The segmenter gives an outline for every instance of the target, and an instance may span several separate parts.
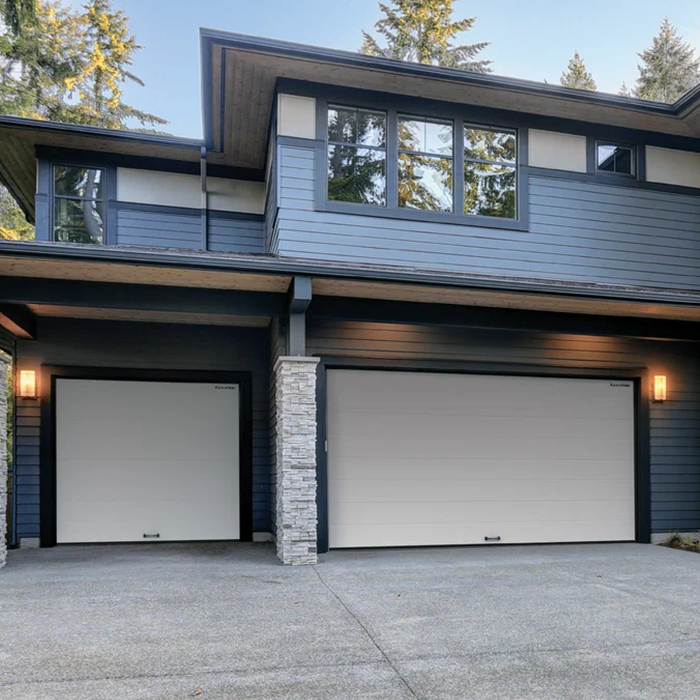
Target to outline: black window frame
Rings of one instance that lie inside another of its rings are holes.
[[[442,223],[483,228],[495,228],[526,231],[528,227],[527,128],[514,117],[481,118],[478,107],[470,117],[470,108],[458,105],[427,104],[414,98],[393,98],[390,106],[382,105],[368,96],[340,91],[341,97],[336,97],[337,91],[328,91],[324,96],[314,95],[317,103],[316,139],[308,143],[316,147],[315,180],[315,210],[384,218]],[[387,190],[386,206],[369,205],[327,199],[328,107],[338,105],[385,112],[387,116],[386,150],[387,154],[386,182]],[[428,211],[398,207],[398,115],[453,122],[453,212]],[[514,133],[516,140],[516,219],[464,213],[464,125],[489,130],[502,130]],[[280,142],[285,143],[285,137],[280,137]],[[290,145],[296,140],[290,138]]]
[[[422,211],[438,213],[451,214],[455,212],[455,183],[454,179],[455,159],[455,125],[454,120],[450,119],[411,113],[404,111],[398,110],[396,122],[397,132],[397,171],[401,155],[416,156],[430,158],[439,158],[450,160],[452,165],[452,177],[451,206],[450,211],[426,210],[405,206],[398,204],[399,208],[403,210],[414,211]],[[452,153],[448,155],[427,151],[418,151],[402,149],[398,140],[398,133],[399,123],[402,119],[427,123],[449,125],[452,130]],[[396,182],[398,198],[399,177]]]
[[[388,190],[388,133],[389,127],[387,110],[333,101],[327,104],[326,113],[326,158],[325,162],[326,170],[325,182],[326,200],[334,202],[339,202],[353,206],[366,206],[380,209],[386,207],[389,201]],[[332,200],[328,195],[329,180],[328,175],[328,157],[332,146],[376,151],[384,153],[384,204],[367,204],[342,200]],[[369,145],[355,142],[335,141],[330,140],[327,133],[328,125],[328,112],[332,109],[341,109],[368,112],[384,115],[385,123],[384,146]]]
[[[508,222],[517,221],[519,217],[519,213],[522,205],[519,198],[520,178],[520,166],[519,139],[517,128],[499,127],[475,123],[464,121],[462,125],[462,134],[463,144],[461,157],[462,161],[462,171],[464,172],[467,163],[477,163],[512,168],[515,173],[515,195],[514,199],[515,213],[515,217],[486,217],[502,220]],[[505,133],[509,133],[513,134],[515,138],[514,161],[500,161],[472,158],[466,158],[464,151],[464,131],[468,129]],[[481,215],[470,214],[464,213],[465,216],[479,216]],[[462,200],[463,204],[464,209],[464,200]]]
[[[638,176],[638,149],[636,145],[628,143],[609,140],[604,140],[596,139],[594,143],[593,154],[594,173],[614,177],[636,179]],[[631,161],[631,173],[618,172],[600,169],[598,161],[598,151],[601,146],[609,146],[629,150]]]
[[[109,214],[109,202],[113,178],[107,166],[93,162],[84,162],[65,160],[52,160],[49,164],[49,240],[74,245],[105,246],[111,242],[108,240],[109,234],[108,220]],[[102,203],[102,241],[98,243],[77,243],[65,241],[56,241],[56,199],[61,199],[77,201],[98,201]],[[102,171],[101,182],[102,198],[72,196],[55,194],[56,167],[76,168]]]

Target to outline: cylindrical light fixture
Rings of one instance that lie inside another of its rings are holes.
[[[33,370],[20,370],[19,377],[19,394],[21,398],[32,399],[37,399],[36,372]]]
[[[667,379],[665,375],[655,375],[653,378],[653,398],[654,402],[664,402],[667,397]]]

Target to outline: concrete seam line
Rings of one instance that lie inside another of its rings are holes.
[[[340,604],[359,626],[370,640],[383,657],[387,663],[406,688],[412,697],[419,698],[419,697],[385,652],[380,646],[370,631],[354,612],[350,608],[330,586],[323,578],[315,565],[311,565],[322,584]]]

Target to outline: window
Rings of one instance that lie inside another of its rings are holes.
[[[104,170],[97,168],[87,168],[75,166],[55,165],[53,170],[54,174],[53,189],[54,200],[53,220],[54,240],[64,242],[76,243],[99,244],[104,243],[104,207],[103,194]]]
[[[316,190],[317,205],[320,210],[355,213],[401,219],[418,219],[524,230],[527,226],[527,208],[519,212],[518,131],[514,128],[472,124],[463,119],[457,107],[445,110],[444,116],[428,116],[391,108],[381,111],[372,108],[372,102],[362,107],[329,105],[327,109],[328,140],[326,158],[316,157],[316,178],[327,182],[327,190]]]
[[[464,131],[464,214],[512,219],[516,219],[516,189],[517,185],[516,150],[516,132],[477,127],[465,126]]]
[[[607,143],[596,143],[596,167],[597,171],[611,173],[626,175],[634,175],[634,152],[633,147]]]
[[[382,112],[345,107],[330,106],[328,110],[328,198],[332,200],[382,206],[386,206],[386,114]]]
[[[438,121],[406,116],[398,116],[398,136],[399,158],[398,169],[398,202],[400,207],[422,210],[444,212],[453,212],[453,127],[451,122]]]

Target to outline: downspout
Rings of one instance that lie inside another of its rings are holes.
[[[208,248],[208,203],[207,180],[207,151],[206,146],[202,146],[200,150],[200,168],[201,190],[201,249],[206,251]]]

